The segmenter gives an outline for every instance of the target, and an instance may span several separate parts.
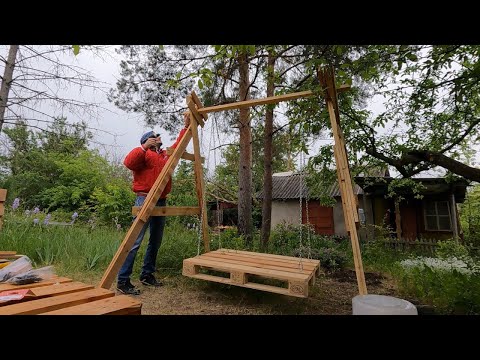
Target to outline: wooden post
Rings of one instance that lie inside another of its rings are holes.
[[[334,137],[334,153],[336,162],[337,174],[342,201],[346,227],[351,239],[352,248],[356,274],[358,287],[360,295],[366,295],[367,291],[358,237],[358,223],[357,200],[354,194],[343,135],[340,126],[340,122],[333,66],[325,69],[319,69],[318,73],[318,77],[323,88],[325,98]]]
[[[3,218],[5,209],[4,207],[4,203],[6,199],[7,191],[6,189],[0,189],[0,229],[2,228],[3,224]]]
[[[459,242],[459,233],[458,229],[456,205],[454,193],[452,193],[451,196],[451,206],[450,206],[452,210],[450,215],[452,220],[453,236],[455,241],[458,242]]]
[[[205,188],[204,186],[203,169],[200,157],[200,148],[198,132],[197,117],[192,115],[192,110],[190,112],[190,117],[192,132],[193,143],[195,159],[194,164],[194,168],[197,197],[199,202],[199,206],[201,210],[200,218],[201,222],[202,237],[204,244],[204,248],[205,252],[209,252],[210,248],[208,230],[208,219],[206,207]],[[187,105],[190,109],[195,109],[195,105],[191,96],[187,96]]]
[[[398,202],[395,198],[395,218],[396,228],[397,240],[401,241],[402,239],[401,217],[400,207]]]

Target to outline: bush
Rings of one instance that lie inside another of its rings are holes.
[[[433,258],[416,258],[397,263],[398,267],[395,276],[399,282],[400,291],[435,306],[439,312],[450,314],[480,314],[480,278],[476,269],[461,260],[454,258],[441,259]]]
[[[304,258],[308,258],[320,260],[320,266],[328,270],[336,270],[344,267],[347,262],[347,258],[346,254],[338,249],[334,248],[328,248],[328,247],[317,249],[313,249],[306,247],[301,248],[297,249],[293,252],[293,256]]]
[[[461,244],[457,242],[452,239],[449,240],[437,242],[437,247],[435,251],[436,256],[443,258],[456,257],[460,259],[465,259],[463,258],[469,257],[469,253],[467,249]]]

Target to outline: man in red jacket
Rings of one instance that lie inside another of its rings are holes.
[[[161,147],[162,142],[159,134],[150,131],[146,133],[141,137],[140,142],[141,146],[134,149],[127,155],[124,161],[124,165],[133,172],[133,184],[132,189],[137,194],[135,206],[142,206],[148,193],[158,177],[166,163],[169,157]],[[118,274],[117,283],[117,290],[125,294],[137,295],[141,292],[129,281],[131,276],[136,255],[144,237],[147,227],[150,226],[150,236],[144,259],[140,276],[140,280],[144,285],[151,286],[162,286],[161,282],[157,281],[154,275],[157,255],[162,241],[165,222],[165,217],[154,216],[145,224],[137,238]],[[166,198],[171,189],[172,184],[170,179],[157,202],[156,206],[166,206]],[[184,126],[172,148],[175,148],[185,133],[190,123],[188,112],[184,112]]]

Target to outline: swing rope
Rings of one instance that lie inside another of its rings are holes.
[[[213,138],[213,151],[214,165],[214,169],[218,168],[217,167],[216,145],[215,136],[215,129],[217,132],[217,136],[219,140],[219,144],[220,142],[220,137],[218,129],[218,125],[215,117],[212,122],[212,125],[211,138]],[[218,228],[220,225],[220,216],[219,201],[218,196],[215,196],[216,204],[216,222]],[[218,229],[217,234],[219,244],[219,248],[223,248],[220,232],[220,229]],[[212,146],[210,146],[210,151],[212,150]]]
[[[205,203],[205,193],[202,199],[202,204],[198,204],[201,208],[201,217],[199,217],[199,226],[197,226],[197,233],[198,237],[197,248],[197,256],[201,255],[200,254],[200,250],[202,237],[202,226],[205,214],[204,213],[203,209],[207,208],[203,206]],[[204,137],[203,128],[201,128],[199,139],[199,148],[203,150],[203,139]],[[197,181],[199,180],[198,178]]]
[[[300,269],[303,270],[303,228],[302,224],[303,224],[302,220],[303,210],[303,192],[304,174],[304,170],[303,166],[304,162],[304,157],[303,150],[300,150],[300,165],[299,188],[299,242],[300,244],[299,249],[299,253],[300,257],[299,264]],[[300,124],[299,135],[302,140],[302,127]]]

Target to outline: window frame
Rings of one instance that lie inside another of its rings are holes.
[[[423,209],[424,221],[424,225],[425,231],[434,232],[453,232],[453,227],[451,210],[450,201],[446,200],[425,200]],[[438,215],[438,203],[447,203],[448,215]],[[440,217],[448,217],[449,221],[449,229],[440,229],[440,225],[439,221]],[[428,227],[427,216],[431,217],[435,216],[437,228],[436,229],[432,229]],[[434,204],[435,208],[435,215],[427,215],[427,207],[429,203]]]

